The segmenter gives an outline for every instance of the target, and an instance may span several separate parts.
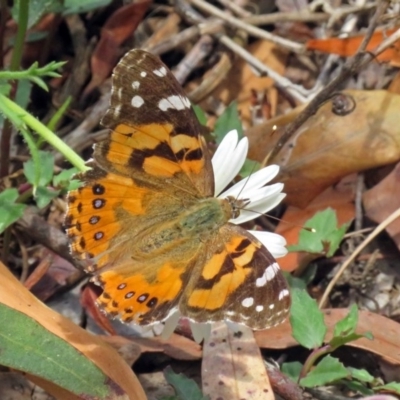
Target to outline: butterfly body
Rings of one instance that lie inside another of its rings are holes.
[[[112,316],[118,316],[124,321],[144,325],[165,320],[175,310],[197,322],[207,322],[225,319],[245,324],[255,329],[263,329],[281,322],[287,315],[290,302],[288,289],[275,261],[266,248],[253,236],[244,229],[229,222],[238,216],[249,201],[230,197],[214,198],[214,175],[208,150],[200,133],[200,127],[187,98],[171,73],[157,57],[140,50],[133,50],[123,57],[114,72],[111,106],[101,122],[110,129],[109,139],[95,145],[94,160],[89,162],[90,170],[80,175],[84,187],[69,194],[66,222],[71,240],[71,248],[76,257],[88,263],[87,271],[93,273],[93,279],[105,289],[98,300],[99,306]]]

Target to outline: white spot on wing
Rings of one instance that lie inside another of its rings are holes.
[[[121,111],[121,106],[119,103],[116,107],[115,105],[114,112],[117,117],[120,115]]]
[[[132,82],[132,88],[135,90],[139,89],[140,85],[140,82],[139,81],[136,81]]]
[[[271,281],[276,275],[276,274],[279,270],[279,266],[275,263],[273,264],[268,266],[265,271],[263,275],[259,278],[256,279],[256,285],[257,287],[261,287],[265,286],[267,282]]]
[[[190,108],[191,104],[189,99],[187,97],[176,95],[172,95],[165,99],[161,99],[159,102],[158,106],[160,110],[165,111],[166,111],[171,108],[174,109],[179,110],[183,110],[186,108]]]
[[[256,311],[259,312],[263,311],[264,307],[263,305],[257,305],[255,308]]]
[[[254,299],[251,297],[249,297],[242,300],[242,306],[247,308],[250,307],[254,304]]]
[[[270,304],[269,306],[269,310],[270,308],[271,310],[276,306],[274,304]]]
[[[278,300],[282,300],[285,297],[289,295],[289,291],[286,289],[284,289],[279,293]]]
[[[163,65],[160,69],[156,70],[153,71],[153,72],[156,76],[161,77],[166,76],[167,72],[166,68]]]
[[[143,71],[140,73],[141,78],[142,77],[146,77],[147,76],[147,72]]]
[[[144,101],[142,97],[140,96],[134,96],[132,99],[131,103],[133,107],[137,108],[141,107],[144,103]]]

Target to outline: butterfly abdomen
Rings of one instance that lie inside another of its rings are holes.
[[[189,242],[199,244],[203,237],[208,237],[219,230],[231,217],[230,207],[225,202],[215,198],[207,198],[200,200],[186,210],[182,210],[181,214],[174,218],[161,224],[156,229],[153,225],[150,230],[144,232],[138,236],[137,247],[138,251],[135,251],[135,257],[139,258],[144,257],[153,256],[167,252],[174,247],[179,246],[179,243]]]

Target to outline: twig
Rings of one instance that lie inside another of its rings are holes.
[[[255,37],[261,38],[272,42],[288,50],[292,51],[296,53],[304,53],[305,49],[304,45],[294,42],[268,32],[259,28],[253,26],[235,17],[230,15],[206,2],[203,0],[189,0],[189,2],[197,7],[203,11],[204,11],[227,22],[230,25],[236,28],[241,29],[251,35]]]
[[[308,91],[302,87],[298,85],[293,84],[290,80],[280,75],[259,60],[250,53],[227,36],[223,35],[219,37],[219,41],[227,47],[233,51],[247,62],[251,66],[261,73],[261,75],[267,75],[272,78],[279,87],[284,88],[288,92],[294,97],[300,101],[304,103],[307,98]]]
[[[333,288],[340,278],[345,270],[368,244],[381,232],[390,224],[398,218],[400,217],[400,207],[376,227],[372,233],[358,246],[351,255],[342,265],[337,273],[328,285],[319,303],[319,307],[323,308]]]
[[[269,159],[274,160],[284,145],[299,128],[313,115],[317,112],[321,104],[325,103],[333,93],[344,82],[357,72],[364,66],[371,61],[378,55],[397,41],[400,37],[400,29],[398,30],[385,40],[372,52],[364,53],[359,53],[365,49],[369,39],[372,35],[380,17],[386,8],[389,0],[383,0],[379,5],[376,12],[371,20],[366,36],[360,46],[360,48],[354,56],[348,59],[344,66],[341,74],[327,84],[325,88],[319,92],[307,106],[291,124],[286,128],[284,133],[281,137],[272,151]]]
[[[365,12],[376,7],[376,3],[373,3],[362,6],[364,7],[354,6],[343,7],[335,10],[331,13],[325,12],[313,12],[305,11],[288,13],[284,12],[280,12],[269,14],[254,15],[241,19],[251,25],[264,25],[285,22],[322,22],[332,20],[338,21],[337,20],[349,14]]]
[[[240,6],[235,3],[231,0],[218,0],[219,3],[223,5],[232,12],[240,17],[248,17],[252,14],[250,12],[244,9]]]

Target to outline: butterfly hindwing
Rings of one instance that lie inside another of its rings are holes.
[[[198,322],[206,322],[224,320],[245,324],[253,329],[264,329],[274,326],[286,319],[290,305],[290,298],[287,285],[278,265],[275,260],[265,247],[252,235],[241,227],[226,223],[212,240],[204,246],[207,248],[207,256],[200,258],[182,299],[180,307],[182,314]]]

